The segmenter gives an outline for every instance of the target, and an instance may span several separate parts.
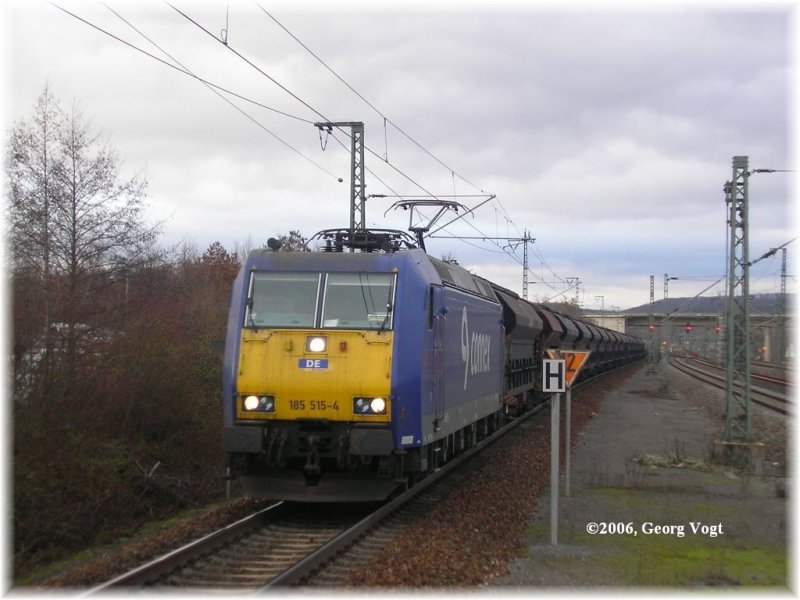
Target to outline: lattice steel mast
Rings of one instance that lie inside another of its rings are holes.
[[[656,373],[656,367],[659,358],[660,342],[655,333],[656,329],[655,324],[654,306],[655,300],[655,275],[650,275],[650,311],[648,321],[648,340],[647,373],[652,374]]]
[[[776,330],[776,351],[773,361],[777,366],[782,367],[786,352],[786,294],[787,248],[782,248],[780,297],[777,309]]]
[[[348,127],[351,131],[351,171],[350,218],[349,231],[351,241],[355,238],[356,230],[365,230],[365,187],[364,138],[364,122],[325,122],[315,123],[316,127],[330,133],[333,127]],[[349,251],[355,252],[352,246]]]
[[[727,402],[726,415],[725,441],[753,441],[751,407],[751,361],[748,226],[748,156],[734,156],[733,161],[732,179],[725,184],[726,201],[729,205],[729,240],[730,246],[728,270],[728,298],[726,316],[726,398]]]

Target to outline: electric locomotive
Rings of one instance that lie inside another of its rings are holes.
[[[396,249],[389,252],[282,252],[265,249],[251,251],[235,280],[231,298],[224,364],[224,447],[229,457],[231,474],[241,478],[247,494],[293,500],[335,501],[383,499],[410,479],[436,467],[454,447],[468,444],[493,430],[501,400],[503,345],[502,310],[490,287],[460,268],[432,258],[419,248]],[[395,238],[377,237],[382,243]]]
[[[444,463],[449,456],[478,443],[495,430],[513,405],[517,411],[529,408],[538,383],[534,374],[546,347],[558,346],[567,329],[551,311],[530,303],[452,263],[430,257],[401,232],[360,230],[351,238],[346,231],[327,235],[325,252],[281,252],[268,248],[251,251],[233,283],[226,336],[223,381],[223,443],[229,462],[229,475],[240,479],[248,496],[300,501],[381,501]],[[362,251],[342,252],[345,243]]]

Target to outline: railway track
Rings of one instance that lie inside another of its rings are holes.
[[[752,380],[779,390],[784,390],[792,386],[792,382],[784,378],[764,374],[753,371],[751,375]],[[703,365],[713,372],[725,373],[724,368],[714,362],[698,357],[692,357],[691,361],[697,364]],[[758,366],[763,369],[766,365],[762,363],[753,363],[753,370]]]
[[[190,589],[197,592],[230,591],[252,592],[306,583],[309,577],[327,563],[325,575],[315,580],[315,585],[336,585],[342,582],[349,568],[358,562],[359,557],[381,546],[406,524],[408,517],[397,516],[399,507],[418,495],[425,504],[424,492],[417,487],[375,511],[363,506],[360,510],[338,505],[303,505],[278,503],[87,591],[87,596],[119,589],[147,588],[167,591],[171,589]],[[339,561],[332,560],[358,539],[358,548],[352,555]],[[434,483],[451,469],[443,469],[424,481],[423,489]],[[387,521],[376,527],[385,517]]]
[[[787,395],[788,386],[787,381],[771,377],[752,375],[753,380],[776,386],[780,389],[772,389],[764,387],[751,385],[751,401],[772,411],[787,416],[793,412],[793,406]],[[687,375],[716,387],[724,390],[726,386],[726,379],[724,370],[713,363],[677,357],[671,357],[669,361],[671,365]]]
[[[376,508],[374,504],[354,506],[277,503],[90,590],[86,594],[104,593],[119,588],[190,589],[198,591],[228,590],[245,592],[271,589],[308,583],[310,576],[327,565],[326,572],[315,584],[328,582],[332,585],[343,577],[342,571],[362,553],[382,544],[402,527],[408,517],[398,511],[419,496],[418,502],[424,504],[426,491],[457,469],[467,460],[499,439],[547,405],[543,404],[503,427],[490,437],[452,460],[388,503]],[[353,557],[333,560],[356,541],[359,541]],[[405,515],[413,515],[413,507]]]
[[[256,590],[266,582],[275,579],[303,559],[360,521],[365,510],[354,512],[351,507],[325,507],[325,513],[321,513],[322,506],[282,506],[286,513],[230,544],[167,575],[162,575],[153,585],[197,589]]]
[[[309,505],[295,505],[279,502],[147,563],[88,591],[89,595],[119,588],[154,587],[163,589],[178,588],[189,588],[199,591],[226,590],[255,591],[360,521],[369,510],[365,507]]]
[[[424,513],[426,505],[437,502],[444,493],[442,489],[458,479],[458,470],[467,461],[550,405],[543,403],[507,424],[476,446],[464,452],[385,505],[310,505],[279,502],[88,591],[87,595],[120,589],[145,588],[162,590],[179,589],[199,591],[272,591],[288,586],[336,586],[346,583],[349,571],[364,562],[365,558],[387,543],[408,524]],[[572,389],[592,382],[588,379]]]

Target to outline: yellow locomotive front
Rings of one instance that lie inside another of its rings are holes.
[[[333,500],[338,495],[336,484],[345,485],[359,474],[380,472],[382,456],[387,461],[394,447],[391,429],[391,391],[395,273],[271,271],[250,271],[235,370],[235,429],[242,437],[232,445],[241,446],[231,456],[248,494],[301,500],[312,494],[317,501],[321,491],[307,488],[322,483]]]
[[[275,329],[245,330],[242,334],[237,387],[239,394],[235,415],[239,421],[262,420],[326,419],[337,421],[389,422],[392,333],[388,332],[359,331],[281,330]]]

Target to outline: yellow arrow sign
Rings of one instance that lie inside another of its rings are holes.
[[[567,387],[570,387],[587,360],[592,351],[576,351],[570,350],[548,349],[547,354],[552,359],[561,359],[565,360],[566,371],[565,378]]]

